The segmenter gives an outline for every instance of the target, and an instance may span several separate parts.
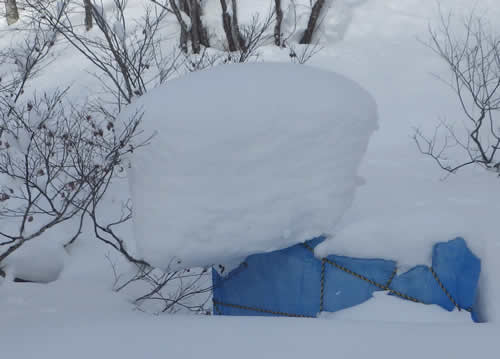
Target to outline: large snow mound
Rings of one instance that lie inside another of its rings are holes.
[[[331,234],[336,224],[352,202],[355,189],[361,182],[357,175],[358,166],[365,152],[370,135],[377,127],[376,104],[370,95],[357,84],[340,75],[299,65],[267,64],[228,65],[197,73],[175,80],[139,99],[122,116],[127,116],[136,111],[144,111],[143,123],[144,135],[156,133],[150,145],[134,153],[129,174],[134,212],[135,236],[140,253],[155,266],[171,269],[185,267],[237,262],[252,253],[275,250],[324,234]]]

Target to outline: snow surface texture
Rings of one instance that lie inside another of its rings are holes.
[[[331,234],[336,224],[350,205],[357,185],[361,182],[357,175],[357,169],[366,149],[370,135],[377,127],[376,105],[371,96],[358,85],[340,75],[303,66],[288,64],[249,64],[245,65],[229,65],[193,74],[171,82],[138,100],[123,116],[139,110],[144,110],[143,127],[146,134],[156,133],[150,145],[133,153],[130,177],[134,213],[135,237],[142,255],[155,266],[169,268],[199,266],[239,261],[253,253],[275,250],[324,234]]]
[[[49,240],[45,243],[43,238],[36,241],[30,242],[26,244],[22,251],[15,252],[12,256],[8,258],[6,262],[7,266],[5,270],[11,278],[19,278],[25,280],[37,282],[46,283],[56,280],[62,272],[67,254],[64,250],[62,245]]]
[[[355,307],[351,307],[337,312],[322,312],[319,317],[324,319],[341,320],[400,322],[437,323],[435,322],[446,323],[456,323],[471,324],[470,314],[466,311],[459,311],[455,309],[452,313],[445,311],[440,307],[436,305],[427,305],[422,311],[422,304],[400,299],[395,296],[389,295],[387,291],[379,291],[373,293],[373,298]]]
[[[466,317],[463,313],[449,313],[432,306],[426,306],[428,313],[422,315],[421,305],[402,301],[392,303],[392,297],[381,295],[359,307],[364,316],[359,316],[354,310],[335,313],[325,320],[288,318],[193,316],[152,316],[132,310],[115,295],[93,283],[79,281],[79,285],[68,291],[67,283],[55,282],[46,287],[32,284],[7,287],[0,298],[0,341],[3,357],[11,359],[67,359],[111,358],[128,359],[163,357],[186,358],[230,358],[253,359],[262,357],[298,359],[315,357],[364,358],[380,359],[402,357],[406,359],[441,358],[478,358],[493,359],[497,357],[498,330],[490,324],[476,326],[459,322]],[[395,323],[383,322],[377,311],[392,312]],[[402,312],[397,313],[392,310],[399,304]],[[419,321],[418,323],[396,322],[404,320]],[[457,314],[453,323],[450,314]],[[363,321],[366,315],[370,321]]]

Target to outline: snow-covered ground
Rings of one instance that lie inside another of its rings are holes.
[[[333,356],[344,358],[394,358],[403,356],[410,359],[433,358],[439,357],[468,358],[473,357],[490,359],[496,357],[498,332],[487,326],[472,327],[455,323],[426,325],[418,324],[323,320],[278,318],[197,317],[193,316],[149,317],[139,313],[129,313],[125,316],[77,312],[70,317],[53,312],[37,313],[37,321],[13,321],[8,331],[0,329],[2,336],[2,352],[6,358],[69,358],[77,359],[100,358],[172,357],[181,358],[233,358],[252,359],[258,357],[287,358],[295,359],[308,357]]]
[[[344,358],[391,358],[402,357],[414,359],[443,357],[464,358],[474,357],[487,359],[496,357],[498,331],[489,325],[474,326],[457,323],[439,324],[413,324],[364,321],[247,317],[162,316],[152,317],[139,312],[127,312],[127,308],[103,292],[93,291],[92,295],[99,295],[100,304],[93,307],[87,303],[97,301],[84,290],[76,290],[73,299],[80,298],[66,303],[61,300],[69,298],[56,295],[37,301],[36,297],[30,300],[37,308],[18,315],[2,315],[2,319],[7,318],[10,327],[0,326],[2,353],[4,358],[71,358],[75,359],[104,358],[172,357],[181,358],[248,358],[265,357],[294,359],[319,356],[334,356]],[[19,295],[26,301],[27,291],[19,291]],[[18,303],[9,303],[12,311]],[[34,291],[30,294],[36,296],[38,292]],[[49,299],[49,304],[43,301]]]
[[[499,321],[500,313],[495,304],[500,294],[500,288],[493,279],[500,269],[495,258],[500,255],[500,243],[496,237],[496,215],[500,209],[497,177],[478,168],[468,168],[454,176],[446,176],[431,159],[421,156],[412,138],[415,126],[431,132],[441,119],[450,122],[459,128],[465,122],[456,96],[450,88],[437,79],[436,75],[447,78],[448,72],[442,60],[436,57],[422,42],[428,41],[428,26],[439,26],[437,3],[406,0],[402,1],[368,1],[358,8],[344,40],[325,50],[330,56],[324,54],[313,59],[314,64],[337,71],[354,79],[374,95],[379,108],[380,128],[371,139],[368,151],[359,173],[368,181],[357,193],[353,206],[344,218],[343,227],[332,241],[318,249],[320,253],[333,252],[346,255],[383,256],[396,259],[405,268],[418,263],[430,263],[432,243],[461,235],[465,237],[472,250],[483,260],[480,286],[483,314],[488,321]],[[455,17],[457,31],[463,31],[462,20],[472,11],[488,20],[493,31],[500,31],[498,19],[500,9],[492,0],[474,4],[465,1],[439,1],[443,15],[452,10]]]
[[[203,316],[152,316],[133,310],[126,297],[112,292],[113,278],[102,247],[95,248],[89,240],[77,244],[65,259],[65,265],[59,280],[48,285],[0,283],[0,352],[7,358],[79,358],[100,357],[133,358],[156,355],[190,358],[197,356],[225,358],[267,356],[297,358],[332,355],[347,358],[369,357],[379,358],[402,356],[409,358],[437,357],[470,358],[494,358],[497,354],[496,340],[500,334],[500,284],[496,278],[500,271],[500,244],[497,227],[497,215],[500,211],[499,178],[478,168],[470,168],[447,178],[430,159],[419,154],[411,138],[414,125],[431,131],[440,118],[461,123],[463,118],[454,94],[431,74],[447,74],[444,64],[419,41],[428,39],[427,25],[437,24],[438,4],[430,0],[338,0],[333,3],[322,30],[329,41],[321,52],[311,60],[310,65],[337,72],[353,79],[369,91],[377,101],[380,128],[372,138],[359,173],[367,182],[357,191],[353,205],[343,219],[335,236],[321,252],[396,259],[405,267],[429,262],[432,243],[462,235],[475,253],[481,258],[483,268],[480,285],[481,315],[487,324],[460,323],[462,312],[442,313],[458,320],[451,323],[438,323],[446,320],[428,307],[418,304],[392,305],[390,300],[376,298],[351,311],[317,320],[280,318],[227,318]],[[473,9],[477,14],[490,19],[493,28],[500,31],[500,8],[495,0],[441,0],[442,11],[452,10],[459,17]],[[57,60],[57,66],[68,81],[76,80],[82,73],[70,69],[86,67],[74,54]],[[262,59],[288,62],[287,52],[273,48],[264,49]],[[50,85],[50,74],[37,80]],[[431,324],[419,321],[425,316]],[[388,316],[389,308],[393,308],[393,317]],[[93,83],[89,77],[83,85]]]

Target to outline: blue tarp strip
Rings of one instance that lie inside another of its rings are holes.
[[[282,250],[249,256],[241,265],[226,276],[221,276],[213,269],[213,295],[214,303],[221,303],[214,308],[214,314],[227,315],[288,315],[315,317],[320,309],[321,293],[323,293],[323,311],[333,312],[357,305],[371,298],[374,291],[381,290],[392,277],[396,267],[396,262],[383,259],[364,259],[330,255],[327,259],[369,280],[363,280],[332,265],[326,264],[324,273],[323,292],[321,286],[322,261],[303,245],[299,244]],[[390,289],[408,296],[426,304],[436,304],[450,311],[456,306],[471,311],[473,320],[477,322],[478,316],[474,308],[481,265],[479,259],[471,252],[461,237],[450,241],[436,244],[433,249],[432,267],[435,273],[425,266],[418,266],[405,273],[395,276],[390,283]],[[323,236],[306,242],[309,247],[313,248],[324,240]],[[368,281],[372,281],[380,285],[373,285]]]

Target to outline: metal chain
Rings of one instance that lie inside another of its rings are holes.
[[[324,308],[325,269],[325,263],[328,263],[334,267],[357,278],[369,283],[382,290],[386,290],[390,293],[402,298],[418,303],[424,303],[418,299],[390,288],[390,285],[395,277],[397,272],[397,267],[393,272],[385,285],[383,285],[351,270],[325,257],[321,259],[321,277],[320,300],[320,312],[322,312]],[[214,307],[215,311],[220,315],[222,315],[219,306],[224,306],[270,314],[289,317],[314,318],[313,316],[275,311],[254,307],[225,303],[213,299]],[[434,278],[440,287],[449,299],[458,310],[465,310],[472,313],[472,308],[461,308],[454,299],[445,287],[432,267],[428,267]],[[314,253],[314,249],[305,243],[303,243],[303,246],[310,251]]]

